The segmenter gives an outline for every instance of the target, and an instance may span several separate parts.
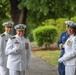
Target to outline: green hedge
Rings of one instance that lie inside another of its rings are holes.
[[[38,46],[46,45],[46,46],[50,45],[50,44],[55,42],[56,40],[57,32],[57,28],[53,26],[41,26],[37,28],[33,31],[33,37],[36,42],[37,42]]]
[[[76,22],[76,16],[75,16],[70,19],[70,20]]]

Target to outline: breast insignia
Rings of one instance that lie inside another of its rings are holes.
[[[6,34],[1,34],[1,37],[4,37],[5,35]]]
[[[71,40],[68,40],[67,43],[68,46],[70,46],[72,42]]]
[[[20,44],[17,39],[15,42],[15,44]]]

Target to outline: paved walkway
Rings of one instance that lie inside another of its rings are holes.
[[[42,60],[38,57],[36,55],[32,54],[32,65],[30,70],[27,70],[25,75],[57,75],[57,68],[47,63],[43,60]]]

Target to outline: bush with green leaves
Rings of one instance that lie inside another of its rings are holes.
[[[70,20],[76,22],[76,16],[72,17],[71,18]]]
[[[55,22],[57,21],[54,19],[48,19],[46,20],[43,22],[42,21],[42,26],[51,26],[51,25],[55,26],[57,24]]]
[[[58,37],[57,35],[56,41],[57,41],[59,37],[62,32],[66,31],[66,28],[65,21],[69,19],[66,18],[57,18],[59,19],[54,20],[56,19],[48,19],[43,22],[42,23],[43,26],[54,26],[58,28],[57,33],[58,31]]]
[[[55,42],[56,41],[57,33],[57,28],[53,26],[41,26],[37,28],[33,31],[33,37],[35,41],[36,41],[38,46],[40,46],[45,45],[46,47]]]

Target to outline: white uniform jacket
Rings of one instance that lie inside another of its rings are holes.
[[[5,54],[5,48],[8,40],[11,36],[11,35],[5,32],[4,33],[0,35],[0,65],[5,66],[6,66],[7,60],[7,56]]]
[[[31,63],[31,50],[30,43],[28,38],[20,37],[17,35],[14,36],[8,40],[5,52],[6,54],[7,56],[8,54],[7,67],[7,68],[18,71],[22,71],[25,70],[26,67],[30,67]]]
[[[65,63],[65,65],[69,66],[70,65],[76,65],[76,36],[72,35],[67,39],[67,40],[64,46],[65,50],[65,52],[64,56],[59,59],[60,60]]]

